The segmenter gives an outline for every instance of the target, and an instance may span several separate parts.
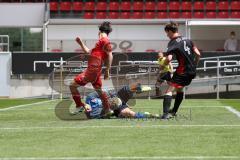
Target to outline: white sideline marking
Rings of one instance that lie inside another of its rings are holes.
[[[114,126],[81,126],[63,127],[4,127],[0,128],[0,130],[27,130],[44,129],[78,129],[95,128],[160,128],[177,127],[240,127],[240,123],[239,125],[149,125],[143,126],[145,125],[141,125],[135,124],[137,125]]]
[[[226,109],[236,115],[238,115],[236,116],[240,118],[240,112],[230,106],[225,106]]]
[[[8,158],[0,158],[2,160],[48,160],[46,159],[53,160],[94,160],[98,159],[103,160],[108,160],[115,159],[120,160],[137,159],[172,159],[239,159],[240,157],[238,156],[171,156],[173,157],[167,156],[162,156],[144,157],[139,157],[135,156],[131,157],[113,157],[107,156],[109,157],[38,157],[22,157],[16,158],[18,157]]]
[[[54,100],[50,100],[39,102],[27,104],[19,105],[6,108],[0,109],[0,113],[2,111],[12,110],[13,109],[25,107],[33,105],[36,105],[50,102],[58,100],[56,99]]]

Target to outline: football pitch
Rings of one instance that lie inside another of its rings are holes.
[[[13,100],[4,101],[0,100],[1,105],[0,112],[0,159],[25,159],[29,160],[42,159],[120,159],[219,159],[240,159],[240,100],[191,100],[187,99],[183,103],[181,107],[177,118],[171,120],[147,119],[107,119],[85,120],[78,120],[66,121],[58,119],[55,114],[55,107],[59,100],[46,100],[27,102],[31,104],[23,104],[16,106]],[[162,100],[156,99],[154,100],[137,100],[137,104],[132,109],[135,111],[146,111],[154,113],[162,113]]]

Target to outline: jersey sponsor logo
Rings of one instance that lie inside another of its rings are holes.
[[[187,46],[186,41],[182,41],[184,42],[184,50],[189,54],[187,55],[191,55],[191,51],[189,47]]]

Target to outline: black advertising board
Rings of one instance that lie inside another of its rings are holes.
[[[59,67],[60,63],[63,63],[64,66],[68,63],[77,64],[83,63],[80,66],[86,67],[87,60],[87,56],[79,53],[66,53],[68,52],[62,53],[23,53],[14,52],[12,55],[12,74],[48,74],[52,72],[54,67]],[[114,53],[113,65],[123,65],[140,64],[138,65],[145,64],[153,64],[153,61],[157,61],[157,53],[139,53],[133,52],[135,53]],[[240,52],[202,52],[201,58],[213,57],[222,56],[227,56],[227,57],[220,59],[220,66],[229,65],[236,65],[240,64],[240,56],[232,58],[228,56],[231,55],[240,55]],[[220,74],[240,74],[240,67],[229,67],[220,69]],[[214,59],[201,60],[198,67],[207,67],[216,66],[218,60]],[[139,66],[131,71],[135,72],[145,72],[147,71],[146,67]],[[199,71],[200,73],[207,74],[216,73],[216,69],[214,70],[203,71],[205,70]],[[128,70],[126,66],[126,68],[122,70],[124,72],[125,69]]]

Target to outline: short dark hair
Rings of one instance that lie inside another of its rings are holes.
[[[235,35],[237,34],[233,31],[231,31],[230,35]]]
[[[106,33],[108,35],[111,31],[112,33],[112,30],[111,23],[107,21],[103,22],[99,27],[99,31],[103,33]]]
[[[166,24],[164,30],[167,32],[172,31],[174,33],[178,32],[178,24],[176,22],[172,22],[172,20],[170,23]]]

